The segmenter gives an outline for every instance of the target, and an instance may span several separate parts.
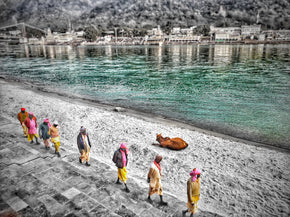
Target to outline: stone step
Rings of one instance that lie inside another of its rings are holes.
[[[79,153],[73,148],[63,143],[61,147],[61,158],[57,157],[54,153],[54,148],[46,150],[43,144],[37,145],[28,143],[26,138],[24,138],[21,127],[5,118],[0,118],[0,161],[1,174],[0,179],[0,216],[8,215],[21,216],[64,216],[68,217],[77,216],[123,216],[129,217],[134,216],[149,217],[174,217],[181,216],[181,210],[186,209],[186,204],[172,195],[164,194],[164,200],[168,202],[168,206],[161,206],[159,203],[160,200],[158,195],[152,195],[152,203],[147,202],[148,187],[141,186],[135,181],[134,177],[128,179],[128,183],[131,193],[124,192],[124,185],[119,185],[115,184],[117,176],[117,169],[94,158],[91,158],[91,166],[89,167],[79,163]],[[199,211],[198,216],[216,216],[212,213]]]

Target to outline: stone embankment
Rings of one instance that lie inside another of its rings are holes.
[[[43,144],[37,145],[28,143],[26,139],[23,135],[22,130],[17,121],[12,121],[0,116],[0,164],[1,172],[0,181],[0,216],[38,216],[57,216],[61,217],[102,216],[106,217],[115,216],[132,217],[136,216],[145,217],[161,217],[165,216],[174,217],[182,216],[181,211],[186,208],[185,202],[179,200],[173,196],[164,194],[164,199],[168,202],[169,206],[163,206],[159,205],[159,196],[152,196],[153,202],[152,204],[146,201],[148,189],[140,186],[135,182],[133,178],[128,177],[128,182],[131,192],[127,193],[123,190],[123,186],[115,184],[117,172],[109,166],[95,159],[91,159],[91,166],[88,167],[78,161],[79,154],[72,150],[66,147],[61,147],[61,159],[54,154],[54,148],[46,150]],[[200,210],[196,216],[217,216],[216,214]]]

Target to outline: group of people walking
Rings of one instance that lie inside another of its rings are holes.
[[[42,139],[46,149],[49,150],[50,148],[50,141],[54,144],[55,148],[55,152],[58,156],[59,157],[61,156],[59,152],[60,145],[59,126],[57,121],[54,121],[52,125],[50,123],[48,118],[45,118],[43,122],[39,127],[38,134],[37,131],[37,119],[32,112],[28,112],[24,109],[26,108],[21,108],[21,110],[18,114],[18,119],[23,129],[24,135],[30,143],[34,143],[33,139],[35,138],[36,144],[38,145],[40,144],[38,140],[39,136]]]
[[[167,204],[168,203],[163,201],[163,196],[161,182],[161,175],[162,177],[161,169],[161,165],[160,163],[162,159],[162,156],[158,155],[157,155],[154,160],[150,167],[150,168],[149,172],[147,176],[147,180],[149,184],[149,192],[147,200],[151,203],[152,203],[151,195],[155,194],[159,194],[160,198],[160,205],[169,205]],[[121,143],[120,148],[115,151],[112,159],[118,169],[118,177],[116,183],[117,184],[121,184],[120,180],[124,183],[126,192],[130,192],[126,183],[127,181],[127,172],[126,167],[128,163],[128,155],[129,151],[126,143]]]
[[[162,161],[162,155],[157,155],[154,160],[151,164],[147,177],[147,181],[149,184],[149,191],[147,200],[150,204],[153,202],[151,198],[152,195],[157,194],[160,196],[160,205],[168,205],[168,203],[163,200],[163,192],[161,183],[161,179],[162,175],[160,162]],[[200,169],[194,168],[190,173],[190,177],[187,182],[187,194],[188,198],[187,209],[181,212],[185,216],[187,212],[191,213],[190,217],[197,212],[197,204],[199,200],[200,190],[200,182],[199,178],[201,174]],[[112,159],[118,169],[118,176],[116,184],[121,184],[120,180],[124,183],[126,192],[130,192],[126,183],[127,181],[127,172],[126,167],[128,163],[128,155],[129,151],[126,143],[121,143],[120,148],[115,151]]]
[[[39,136],[42,139],[46,149],[50,150],[50,141],[55,144],[55,153],[60,157],[59,149],[60,147],[59,124],[55,120],[51,126],[48,118],[45,118],[40,126],[37,135],[37,125],[36,118],[32,112],[26,113],[25,108],[21,108],[21,112],[18,113],[18,119],[23,129],[24,134],[27,138],[29,143],[34,143],[33,139],[35,138],[36,144],[40,144],[38,140]],[[157,155],[151,165],[147,177],[147,181],[149,184],[149,191],[147,200],[149,203],[153,202],[151,198],[152,195],[157,194],[160,196],[160,205],[168,206],[168,203],[163,200],[163,192],[161,182],[162,175],[160,162],[162,161],[162,156]],[[187,206],[187,210],[181,211],[184,217],[188,211],[192,215],[197,212],[197,204],[199,200],[200,188],[200,176],[201,172],[198,168],[194,168],[190,173],[190,177],[187,182],[187,195],[188,201]],[[129,150],[126,143],[124,141],[116,151],[115,151],[112,159],[118,169],[118,176],[116,184],[121,184],[122,181],[125,186],[125,191],[130,193],[130,191],[127,185],[127,172],[126,168],[128,164],[128,158]],[[79,161],[81,164],[86,160],[86,166],[89,166],[91,142],[87,131],[85,127],[81,126],[80,131],[77,137],[77,143],[80,154]]]
[[[37,134],[37,119],[32,112],[26,112],[25,108],[21,108],[21,110],[17,116],[20,123],[23,129],[24,136],[26,137],[31,144],[35,142],[33,140],[35,137],[36,144],[39,145],[40,143],[38,140],[38,138],[42,139],[46,149],[49,150],[50,148],[50,142],[54,144],[55,149],[55,153],[59,157],[61,157],[60,152],[60,144],[59,125],[57,121],[54,121],[52,125],[50,123],[48,118],[44,119],[42,124],[40,125]],[[78,162],[83,163],[85,160],[87,166],[90,166],[89,161],[89,154],[91,145],[90,140],[85,128],[82,126],[80,130],[79,134],[77,138],[77,143],[79,151],[81,155]]]

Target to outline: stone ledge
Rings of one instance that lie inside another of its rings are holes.
[[[186,208],[186,203],[180,201],[173,196],[165,193],[164,200],[169,202],[169,206],[164,207],[159,205],[159,199],[158,195],[153,197],[153,203],[151,204],[146,201],[148,189],[140,186],[134,177],[129,178],[128,183],[131,193],[124,192],[124,185],[115,185],[117,172],[110,166],[91,157],[91,166],[87,167],[78,162],[79,154],[70,147],[67,150],[65,144],[60,148],[63,153],[61,158],[56,157],[52,148],[48,152],[43,145],[30,145],[22,135],[22,129],[14,124],[9,124],[9,128],[4,128],[0,128],[0,141],[4,142],[0,144],[1,190],[1,198],[0,202],[1,208],[0,214],[9,212],[16,213],[20,216],[64,216],[69,217],[78,216],[109,216],[116,217],[120,216],[161,217],[173,217],[181,216],[181,210]],[[214,216],[214,214],[200,211],[198,216]],[[7,137],[3,137],[4,134],[3,129]]]

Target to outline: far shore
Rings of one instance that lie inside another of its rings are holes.
[[[283,40],[275,41],[277,40],[265,41],[254,40],[232,41],[200,41],[188,42],[184,41],[176,42],[165,42],[161,44],[157,43],[150,43],[146,44],[139,42],[128,42],[124,43],[120,42],[116,42],[113,40],[110,42],[78,42],[56,43],[22,43],[10,41],[3,41],[3,43],[6,43],[12,45],[29,45],[50,46],[66,46],[70,45],[75,47],[82,46],[104,46],[108,45],[119,46],[133,46],[140,45],[144,46],[157,45],[161,46],[172,45],[256,45],[263,44],[265,45],[270,44],[274,45],[283,44],[290,44],[290,40]]]

